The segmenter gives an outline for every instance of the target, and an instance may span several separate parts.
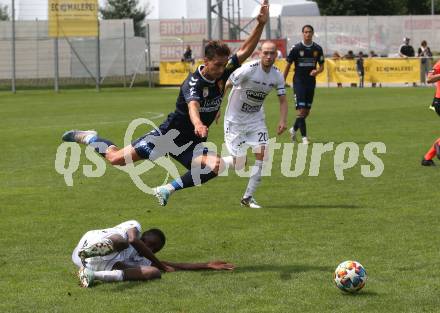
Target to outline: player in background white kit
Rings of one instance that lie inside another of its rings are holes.
[[[253,208],[261,208],[254,199],[253,195],[261,180],[261,175],[266,148],[269,138],[268,131],[266,125],[263,105],[265,98],[272,89],[276,89],[280,105],[280,118],[277,129],[278,136],[286,130],[288,106],[283,74],[273,65],[277,56],[277,46],[269,41],[262,44],[259,60],[254,61],[244,64],[231,75],[226,86],[232,87],[224,119],[224,135],[226,145],[232,157],[228,160],[229,166],[233,162],[237,169],[245,165],[247,148],[251,147],[255,155],[256,160],[252,170],[248,185],[241,201],[241,205]]]
[[[148,280],[160,278],[161,274],[160,270],[171,272],[177,270],[199,270],[203,269],[224,270],[231,270],[235,268],[232,264],[221,261],[216,261],[205,263],[175,263],[160,261],[156,258],[154,254],[162,249],[165,244],[166,238],[162,231],[158,229],[151,229],[145,232],[141,236],[141,225],[136,221],[132,220],[120,224],[114,227],[100,230],[93,230],[86,233],[81,239],[72,254],[72,260],[74,264],[80,268],[78,274],[81,287],[91,287],[96,280],[104,282],[109,282],[135,280]]]

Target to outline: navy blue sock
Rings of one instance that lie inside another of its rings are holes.
[[[298,119],[296,119],[294,124],[293,127],[294,131],[296,132],[298,130],[299,126],[299,117],[296,118]]]
[[[109,140],[97,136],[93,136],[89,141],[88,145],[92,146],[95,150],[98,153],[104,157],[105,157],[107,148],[110,146],[115,145],[114,143]]]
[[[177,190],[178,190],[187,188],[195,186],[195,183],[193,179],[193,175],[196,175],[200,177],[199,183],[203,184],[218,175],[212,171],[206,174],[201,174],[195,173],[190,170],[178,179],[174,180],[171,184],[177,192]]]
[[[305,118],[301,118],[301,121],[302,119],[299,129],[300,127],[300,131],[302,135],[302,137],[307,137],[307,133],[306,122]]]

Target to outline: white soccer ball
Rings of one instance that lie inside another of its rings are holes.
[[[343,261],[336,269],[334,275],[334,280],[338,288],[343,291],[347,292],[354,293],[358,291],[364,287],[367,279],[367,274],[363,266],[359,262],[355,261]]]

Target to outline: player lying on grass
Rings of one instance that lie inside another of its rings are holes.
[[[220,41],[210,41],[205,48],[204,64],[188,76],[181,86],[179,95],[177,99],[175,112],[169,114],[167,119],[156,129],[135,140],[132,144],[121,149],[109,140],[99,137],[96,131],[82,131],[74,130],[66,132],[61,139],[65,141],[76,142],[92,146],[113,165],[125,165],[127,161],[134,162],[143,159],[155,160],[160,157],[168,154],[183,165],[188,171],[182,176],[169,184],[154,188],[154,193],[158,200],[160,205],[165,206],[171,194],[175,191],[193,186],[197,183],[204,183],[215,177],[224,169],[233,164],[227,164],[215,153],[210,151],[201,144],[207,140],[209,127],[215,119],[223,98],[225,84],[231,73],[236,69],[251,55],[259,41],[269,14],[268,0],[263,0],[256,26],[237,52],[230,57],[230,49],[226,44]]]
[[[235,265],[222,261],[215,261],[204,263],[179,263],[160,261],[153,255],[164,247],[166,240],[165,235],[158,229],[151,229],[142,233],[141,226],[137,221],[132,220],[120,224],[112,228],[90,231],[83,235],[77,246],[72,253],[72,260],[75,265],[79,267],[78,275],[81,287],[91,287],[95,281],[107,282],[124,281],[133,281],[157,279],[161,277],[161,270],[168,272],[179,270],[233,270]]]
[[[440,60],[433,67],[433,68],[428,74],[428,78],[427,83],[436,83],[436,91],[434,99],[430,109],[434,110],[440,116]],[[440,138],[438,138],[430,149],[425,155],[421,162],[421,166],[435,166],[433,159],[436,155],[440,160]]]
[[[269,138],[268,131],[265,121],[265,117],[263,105],[265,99],[272,89],[276,89],[280,106],[280,117],[276,134],[281,135],[286,130],[288,107],[283,74],[273,65],[277,55],[277,46],[272,42],[266,42],[261,45],[260,60],[247,63],[232,73],[227,83],[227,88],[232,87],[228,100],[224,123],[224,136],[227,149],[232,156],[237,169],[243,167],[246,161],[247,148],[251,146],[256,158],[250,177],[248,185],[241,201],[241,205],[253,208],[261,208],[252,196],[260,183],[264,157]]]

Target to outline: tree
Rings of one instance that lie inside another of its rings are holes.
[[[0,5],[0,21],[5,21],[9,20],[8,7],[7,5]]]
[[[119,19],[128,18],[133,19],[134,27],[134,31],[136,36],[144,36],[145,32],[144,21],[146,17],[151,13],[151,7],[149,2],[143,7],[139,6],[139,0],[108,0],[104,8],[100,8],[100,13],[103,19]]]

